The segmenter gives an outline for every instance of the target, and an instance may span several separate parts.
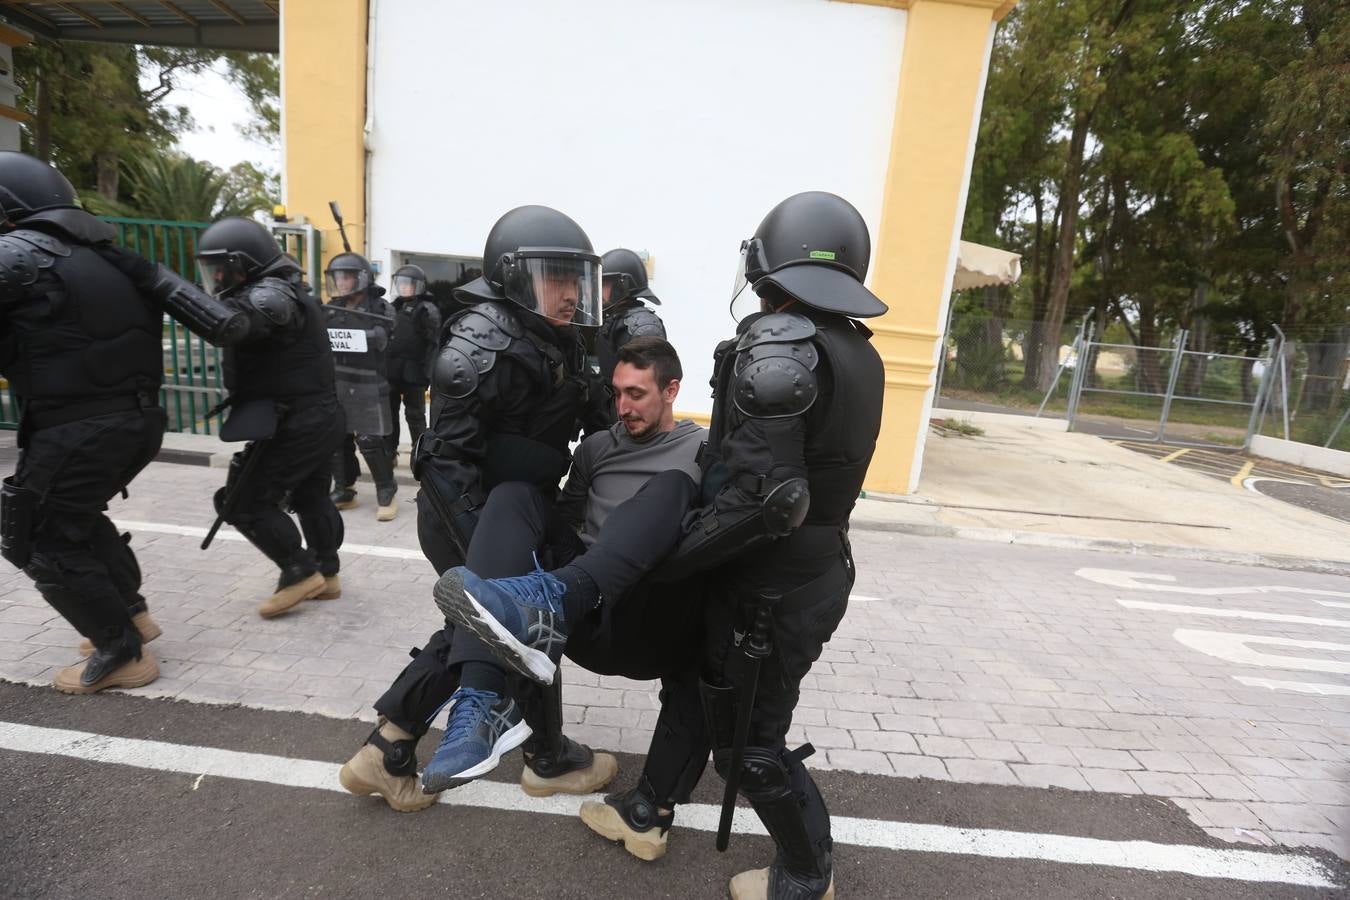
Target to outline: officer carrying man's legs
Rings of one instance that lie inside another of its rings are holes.
[[[240,338],[243,320],[170,270],[114,245],[115,229],[78,208],[72,185],[55,168],[26,154],[0,151],[0,369],[21,402],[18,466],[0,490],[0,555],[30,576],[46,601],[85,638],[79,649],[88,659],[58,671],[53,685],[65,693],[90,693],[111,687],[137,687],[156,679],[159,667],[144,644],[161,634],[140,594],[141,573],[127,534],[120,536],[106,515],[107,505],[157,455],[167,418],[157,402],[163,375],[161,343],[162,316],[169,312],[202,337],[222,346]]]
[[[438,573],[465,561],[484,504],[495,485],[512,480],[536,485],[551,499],[570,462],[569,447],[589,402],[584,343],[578,329],[598,327],[600,312],[600,261],[581,226],[557,210],[526,205],[505,213],[490,230],[484,247],[485,274],[455,290],[462,308],[448,319],[433,370],[431,423],[414,450],[413,473],[419,479],[418,532],[423,551]],[[473,635],[448,627],[432,636],[374,706],[382,719],[365,744],[341,770],[342,784],[356,794],[378,793],[397,811],[414,811],[434,803],[434,794],[423,794],[416,779],[415,745],[439,711],[454,699],[446,731],[488,734],[488,755],[500,755],[526,739],[525,714],[512,695],[504,670]],[[536,778],[567,792],[588,793],[602,787],[614,774],[614,759],[564,739],[548,745],[535,738],[526,745],[528,766]],[[548,699],[545,709],[561,709],[557,697]]]
[[[342,415],[334,391],[333,359],[321,307],[303,282],[298,264],[283,252],[271,234],[260,224],[244,218],[225,218],[213,224],[199,238],[197,258],[205,284],[216,291],[219,300],[245,317],[248,331],[238,345],[227,349],[222,360],[230,413],[219,434],[226,441],[248,441],[244,450],[234,455],[225,484],[214,497],[217,513],[279,567],[277,590],[257,609],[263,617],[279,616],[305,600],[336,599],[340,594],[338,551],[343,539],[343,523],[329,496],[331,460],[341,434]],[[284,508],[287,502],[300,521],[299,531]]]

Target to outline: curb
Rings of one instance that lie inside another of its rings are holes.
[[[938,537],[1051,548],[1085,550],[1140,556],[1201,561],[1350,577],[1350,561],[1345,562],[1312,558],[1229,551],[1135,541],[1100,538],[1087,538],[1064,534],[1031,532],[1003,529],[892,521],[854,517],[849,525],[859,531],[906,534],[925,537]],[[162,448],[155,460],[160,462],[216,468],[227,468],[233,451],[213,452]],[[417,487],[418,483],[407,471],[397,471],[396,479],[400,486]],[[357,483],[372,483],[368,474],[363,469]],[[926,509],[936,512],[942,507],[925,504]]]
[[[1350,561],[1341,561],[1225,550],[1102,538],[1087,538],[1064,534],[1018,531],[1009,529],[987,528],[861,519],[854,517],[850,524],[852,528],[862,531],[898,533],[929,537],[940,537],[1051,548],[1085,550],[1151,557],[1192,560],[1350,577]]]
[[[155,458],[156,462],[222,469],[228,468],[235,450],[217,451],[191,450],[176,448],[162,447]],[[397,483],[401,486],[417,487],[418,483],[406,468],[396,469],[395,474]],[[358,479],[358,483],[374,484],[368,473],[362,466]]]

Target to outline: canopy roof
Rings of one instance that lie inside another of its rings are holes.
[[[0,16],[16,27],[53,39],[274,52],[279,51],[279,18],[280,0],[66,0],[62,2],[36,2],[32,0],[0,0]]]

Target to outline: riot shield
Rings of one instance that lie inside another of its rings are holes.
[[[354,434],[386,435],[392,432],[392,417],[389,405],[389,392],[386,369],[386,340],[393,327],[393,318],[331,304],[323,307],[335,364],[335,386],[337,395],[345,413],[348,430]],[[375,328],[384,329],[385,341],[373,340],[371,333]]]

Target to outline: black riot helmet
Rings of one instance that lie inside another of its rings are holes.
[[[863,285],[870,258],[870,235],[861,214],[843,198],[827,192],[812,191],[796,194],[779,203],[764,218],[752,237],[742,243],[741,265],[732,299],[732,313],[738,320],[751,311],[736,300],[748,283],[758,295],[784,294],[813,308],[857,318],[879,316],[889,308]]]
[[[325,287],[331,301],[349,298],[371,289],[374,282],[374,274],[370,262],[363,256],[353,252],[344,252],[333,257],[325,270]]]
[[[394,274],[391,280],[393,291],[395,297],[413,297],[425,293],[427,288],[427,278],[423,268],[413,264],[408,264],[399,268]]]
[[[15,151],[0,151],[0,207],[4,218],[17,223],[33,213],[57,208],[78,208],[74,189],[68,180],[54,167],[34,157]]]
[[[600,259],[594,252],[589,238],[577,223],[559,211],[543,206],[531,205],[516,208],[503,215],[488,233],[483,256],[485,274],[455,290],[455,299],[470,304],[490,300],[509,300],[557,325],[599,326],[601,311]]]
[[[200,274],[204,287],[213,294],[221,294],[281,268],[299,270],[292,257],[287,257],[270,231],[256,221],[240,217],[228,217],[215,222],[200,235],[197,242],[197,260]]]
[[[617,248],[604,254],[601,259],[603,276],[604,308],[608,309],[631,298],[641,298],[659,306],[660,301],[649,288],[647,270],[640,256],[630,249]]]

